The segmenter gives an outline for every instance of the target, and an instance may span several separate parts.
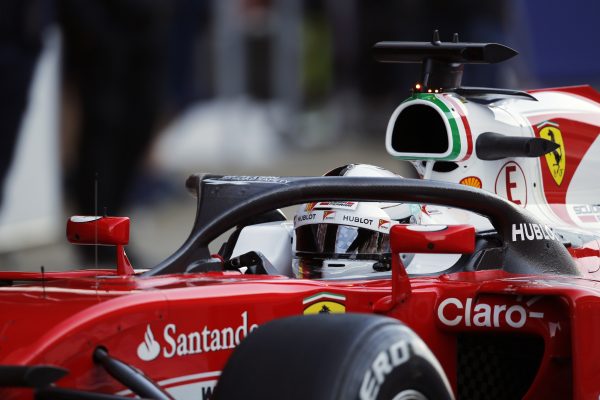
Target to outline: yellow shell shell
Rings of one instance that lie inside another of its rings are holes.
[[[482,188],[482,183],[480,179],[480,178],[474,176],[470,176],[462,179],[459,183],[464,185],[473,187],[478,188]]]

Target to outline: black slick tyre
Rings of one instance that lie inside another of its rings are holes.
[[[273,321],[261,326],[245,339],[233,353],[223,371],[215,390],[213,400],[245,399],[334,400],[358,399],[363,400],[394,400],[453,399],[451,389],[439,363],[425,344],[412,330],[396,320],[385,317],[362,314],[343,314],[337,315],[323,314],[317,315],[292,317]]]

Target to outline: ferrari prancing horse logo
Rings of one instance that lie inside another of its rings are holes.
[[[549,122],[545,122],[541,125],[546,125],[539,132],[541,138],[549,140],[559,145],[560,147],[545,155],[546,161],[550,172],[556,184],[560,186],[564,177],[566,160],[565,159],[565,148],[561,132],[557,124]]]
[[[327,292],[322,292],[303,299],[304,310],[304,314],[338,313],[346,313],[346,308],[345,303],[346,299],[345,295]]]

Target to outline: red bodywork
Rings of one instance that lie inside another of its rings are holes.
[[[135,276],[119,276],[110,271],[79,272],[46,274],[42,285],[40,274],[1,273],[0,279],[37,280],[25,284],[0,288],[0,299],[4,320],[0,342],[1,364],[24,365],[47,364],[68,368],[71,372],[57,385],[111,393],[123,391],[123,387],[92,361],[92,352],[98,346],[104,346],[110,354],[140,369],[165,388],[178,395],[193,389],[197,398],[208,393],[236,343],[255,327],[272,319],[302,313],[317,302],[327,300],[343,304],[346,312],[373,313],[375,303],[391,293],[390,280],[332,282],[288,279],[283,277],[247,276],[232,272],[174,275],[142,279]],[[600,390],[597,338],[600,334],[600,293],[597,282],[582,279],[547,276],[514,276],[501,271],[479,271],[410,279],[410,294],[386,314],[405,322],[422,337],[441,362],[452,384],[457,385],[457,337],[467,333],[491,335],[534,336],[543,341],[544,351],[541,364],[526,398],[598,398]],[[28,388],[3,392],[3,398],[27,398],[32,395]],[[294,346],[294,335],[290,331],[289,344]],[[151,353],[153,347],[160,350],[154,359]]]

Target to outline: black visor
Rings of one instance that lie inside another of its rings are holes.
[[[303,253],[310,253],[322,255],[352,255],[375,254],[380,255],[390,253],[389,238],[389,234],[370,230],[353,226],[332,224],[312,224],[301,226],[296,229],[296,252]]]

